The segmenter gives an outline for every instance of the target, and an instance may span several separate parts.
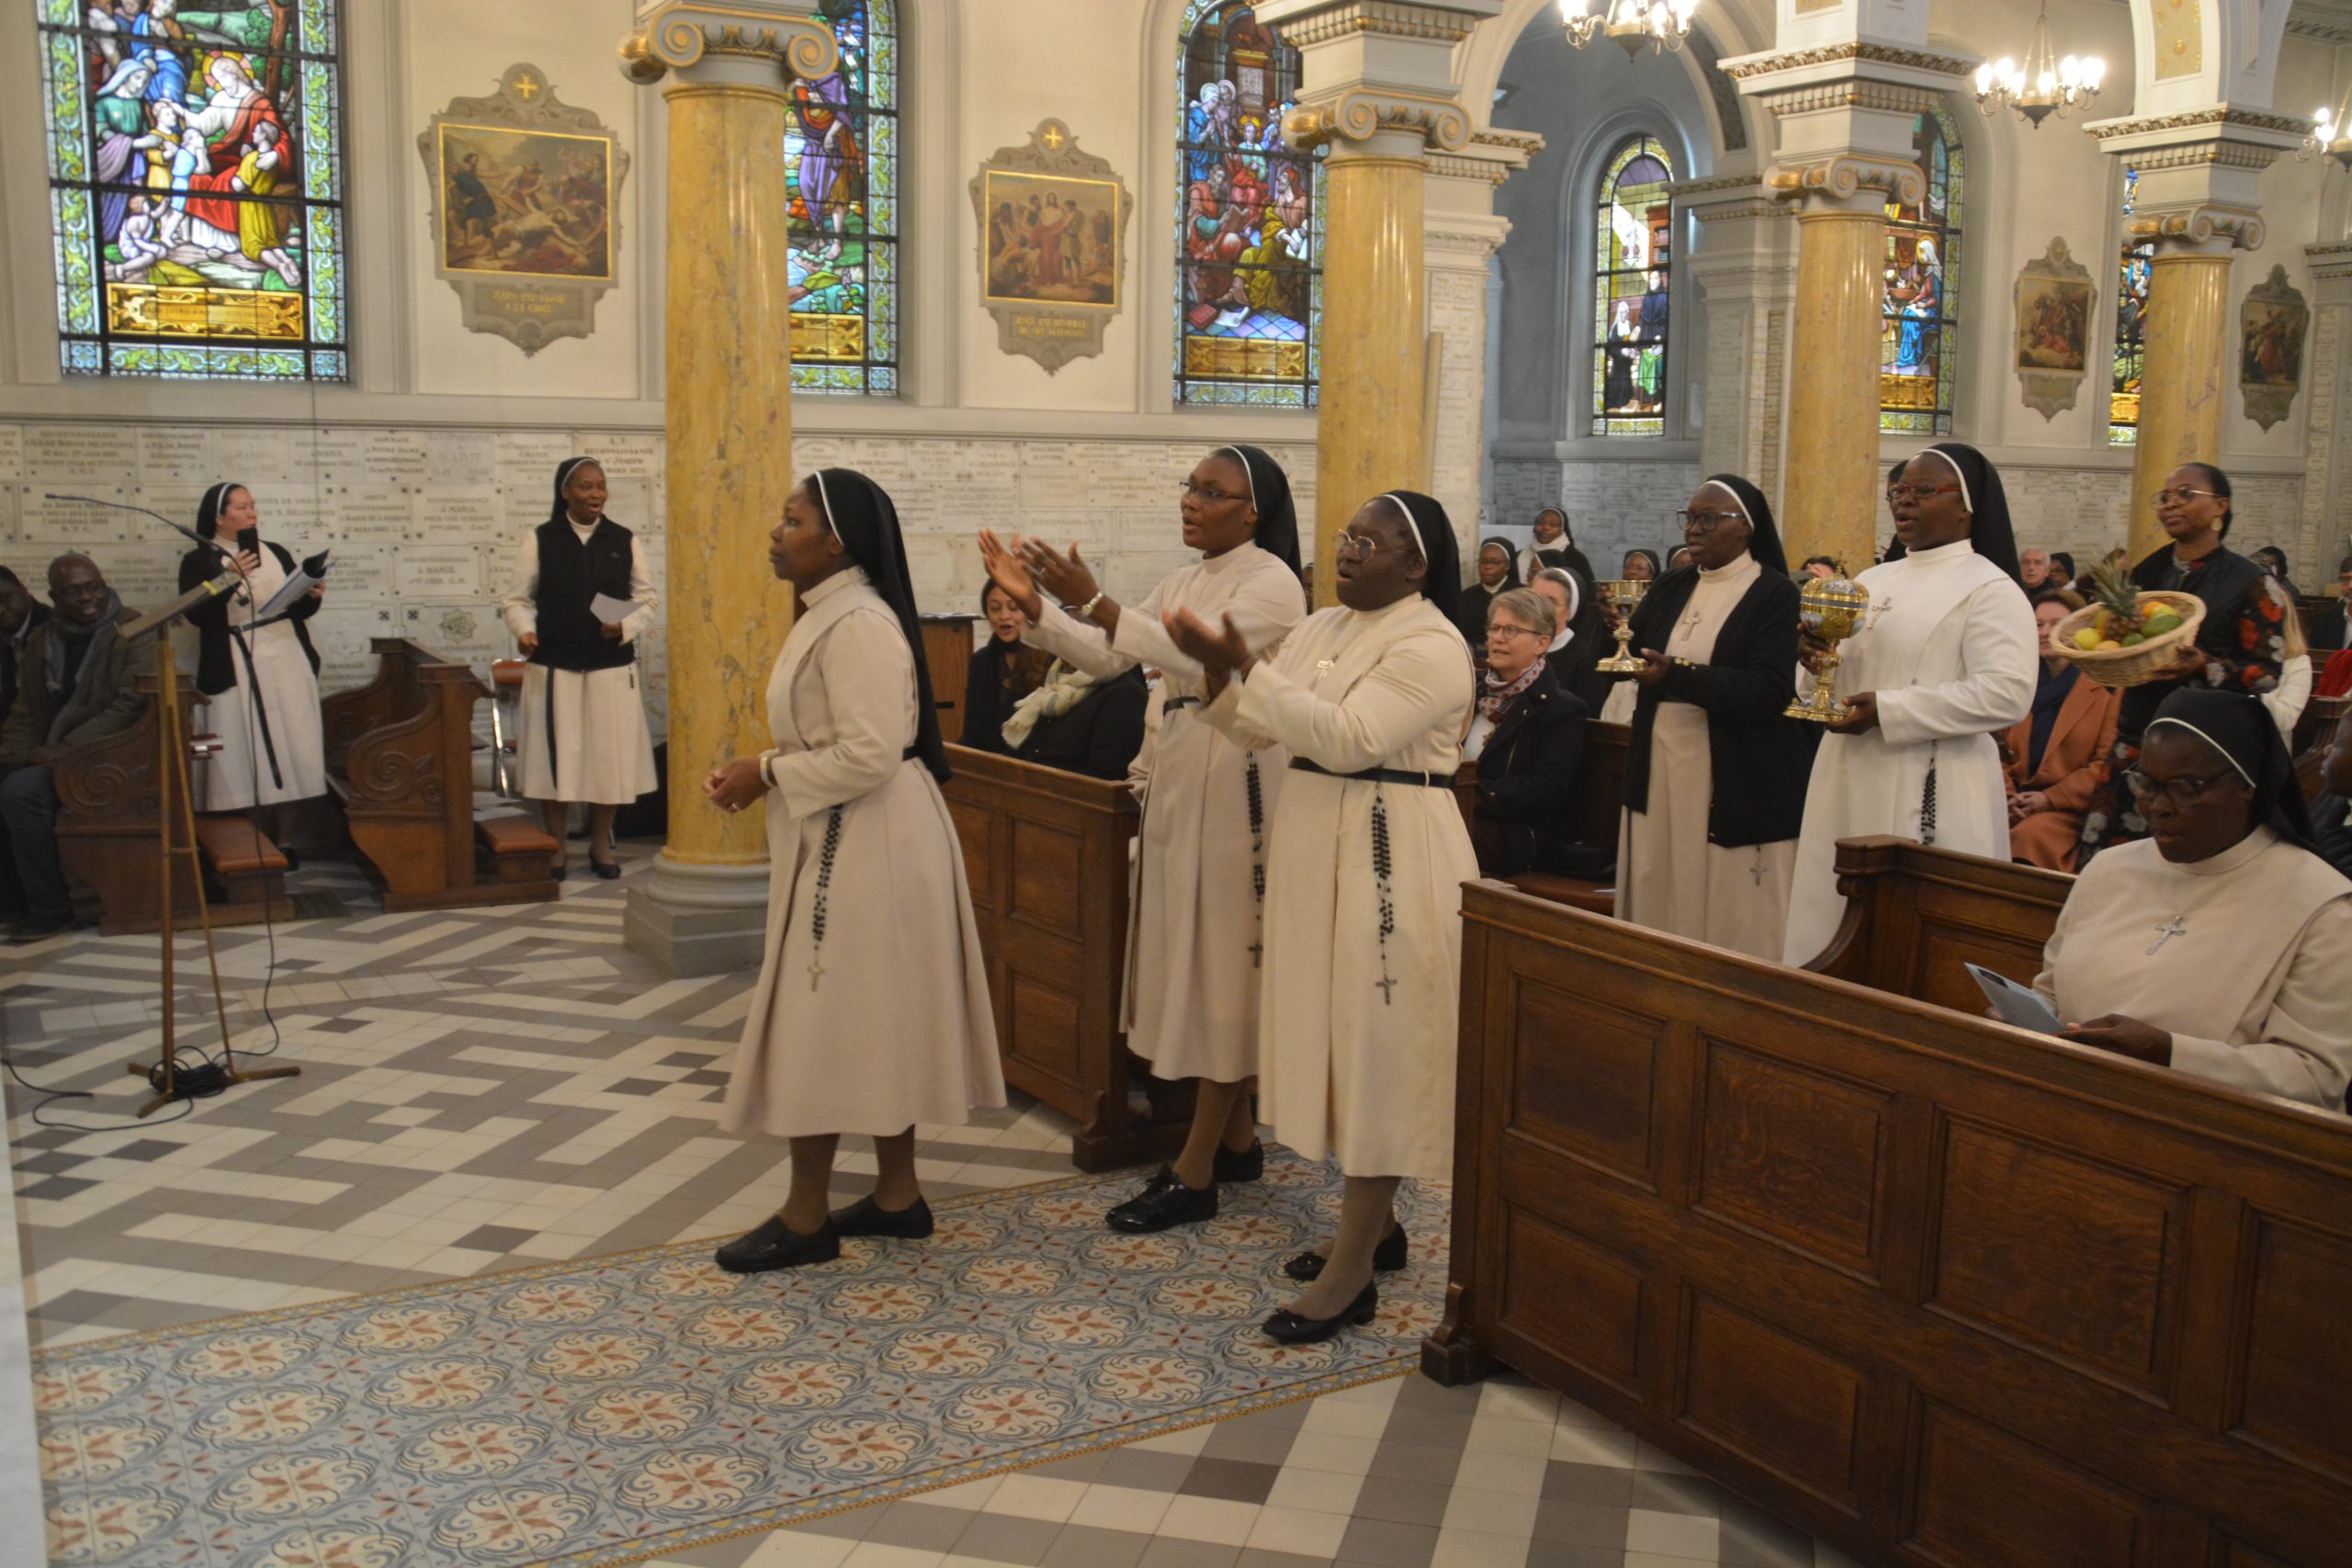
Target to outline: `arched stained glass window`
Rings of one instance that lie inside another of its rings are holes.
[[[1190,0],[1184,17],[1181,62],[1182,119],[1180,130],[1175,397],[1178,403],[1312,407],[1317,402],[1322,280],[1319,239],[1324,220],[1324,185],[1319,156],[1287,152],[1281,134],[1282,115],[1296,102],[1300,58],[1243,0]]]
[[[895,395],[898,388],[897,233],[898,228],[897,0],[817,0],[816,12],[832,28],[840,51],[837,70],[824,78],[795,82],[785,152],[789,209],[787,263],[793,300],[792,382],[797,391]]]
[[[62,365],[67,373],[291,380],[347,378],[337,0],[210,0],[204,8],[76,0],[38,0]]]
[[[1674,176],[1668,154],[1655,138],[1635,135],[1613,151],[1600,181],[1595,231],[1593,435],[1655,435],[1664,434],[1672,229],[1669,185]]]
[[[1885,207],[1886,229],[1880,425],[1884,432],[1946,434],[1951,431],[1956,367],[1957,320],[1962,268],[1962,234],[1963,158],[1956,126],[1940,106],[1921,113],[1915,121],[1914,154],[1926,182],[1922,200],[1915,206],[1890,200]]]
[[[2144,319],[2154,246],[2153,241],[2134,243],[2128,231],[2136,194],[2137,171],[2125,170],[2122,215],[2125,221],[2125,237],[2120,247],[2117,315],[2109,401],[2109,444],[2127,446],[2136,443],[2142,374],[2144,358]]]

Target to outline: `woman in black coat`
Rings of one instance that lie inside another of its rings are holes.
[[[1591,852],[1578,856],[1574,840],[1574,795],[1589,710],[1583,702],[1562,688],[1544,654],[1555,635],[1552,606],[1532,590],[1514,590],[1496,597],[1486,637],[1489,658],[1464,755],[1478,766],[1471,838],[1482,874],[1499,878],[1534,870],[1576,875]]]
[[[1093,681],[1073,705],[1056,714],[1039,716],[1012,754],[1023,761],[1104,780],[1124,781],[1144,740],[1148,692],[1140,670],[1132,668],[1110,679]]]
[[[1483,668],[1486,662],[1487,614],[1490,606],[1501,593],[1522,586],[1519,574],[1517,557],[1510,541],[1497,536],[1482,543],[1476,558],[1475,581],[1462,592],[1457,602],[1456,626],[1473,652],[1474,661]]]
[[[983,592],[980,607],[991,632],[988,641],[973,654],[968,668],[958,745],[1001,755],[1014,754],[1002,734],[1002,727],[1017,702],[1037,687],[1052,660],[1048,654],[1026,647],[1020,639],[1029,622],[1006,592],[991,583]]]
[[[1659,578],[1632,615],[1633,646],[1642,657],[1625,771],[1618,871],[1618,915],[1633,922],[1775,960],[1781,953],[1798,838],[1815,740],[1815,727],[1781,716],[1792,694],[1800,608],[1769,505],[1759,490],[1736,476],[1716,475],[1698,488],[1685,513],[1685,536],[1696,563]]]

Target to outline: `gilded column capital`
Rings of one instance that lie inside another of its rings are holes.
[[[2172,114],[2098,121],[2085,127],[2104,152],[2124,163],[2137,176],[2130,232],[2134,240],[2155,242],[2159,254],[2198,250],[2211,254],[2259,248],[2267,231],[2261,215],[2260,175],[2283,152],[2298,149],[2309,129],[2309,120],[2222,104]]]
[[[823,77],[836,68],[839,51],[831,29],[815,17],[761,6],[756,0],[730,6],[700,3],[696,0],[665,0],[644,14],[641,27],[619,46],[623,75],[642,85],[658,82],[673,71],[683,73],[698,68],[720,79],[779,88],[790,80]]]
[[[2267,233],[2260,213],[2253,209],[2201,202],[2188,207],[2152,209],[2135,205],[2134,215],[2127,226],[2127,234],[2133,243],[2155,242],[2162,251],[2170,241],[2170,248],[2219,251],[2259,249]]]
[[[1924,179],[1917,164],[1909,161],[1853,152],[1841,152],[1819,157],[1777,163],[1766,175],[1764,185],[1777,199],[1828,208],[1841,207],[1859,211],[1876,211],[1889,199],[1915,206],[1924,197]]]
[[[1324,144],[1365,143],[1385,130],[1419,135],[1427,147],[1453,153],[1469,145],[1473,128],[1467,111],[1453,97],[1370,85],[1356,85],[1292,109],[1283,118],[1284,140],[1292,148],[1303,150]]]

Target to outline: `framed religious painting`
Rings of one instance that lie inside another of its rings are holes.
[[[467,329],[504,336],[529,355],[560,338],[592,334],[597,300],[617,283],[619,191],[630,161],[615,136],[592,111],[563,105],[545,74],[531,63],[509,66],[494,96],[453,99],[417,139],[432,194],[431,232],[435,275],[457,291]]]
[[[2021,383],[2024,403],[2052,420],[2060,412],[2074,408],[2089,367],[2088,341],[2095,295],[2088,270],[2074,260],[2064,239],[2052,237],[2043,255],[2025,265],[2015,284],[2014,367]]]
[[[2283,265],[2274,265],[2267,281],[2250,291],[2241,307],[2240,385],[2245,413],[2266,431],[2287,417],[2300,385],[2302,352],[2309,323],[2309,310],[2303,295],[2290,285]]]
[[[997,321],[1001,351],[1030,356],[1050,374],[1073,358],[1101,354],[1104,329],[1123,306],[1125,237],[1132,204],[1124,184],[1106,161],[1082,152],[1065,123],[1050,118],[1038,125],[1025,148],[1003,148],[982,164],[970,185],[978,228],[980,303]]]

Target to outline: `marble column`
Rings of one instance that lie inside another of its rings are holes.
[[[1415,0],[1261,0],[1257,17],[1303,53],[1300,99],[1283,124],[1293,148],[1325,147],[1327,217],[1321,247],[1323,279],[1314,553],[1318,558],[1363,502],[1387,490],[1427,488],[1428,457],[1424,426],[1426,310],[1424,270],[1425,176],[1430,148],[1456,152],[1470,142],[1471,120],[1453,96],[1452,50],[1480,20],[1499,14],[1501,0],[1421,4]],[[1317,605],[1336,604],[1336,575],[1326,569],[1316,573]]]
[[[2105,152],[2138,174],[2129,237],[2153,243],[2138,432],[2135,441],[2126,547],[2135,560],[2166,542],[2153,501],[2173,469],[2185,460],[2222,463],[2227,410],[2235,388],[2236,316],[2229,287],[2233,254],[2260,248],[2266,227],[2260,212],[2260,174],[2282,152],[2297,149],[2309,121],[2217,103],[2207,109],[2093,122],[2085,128]]]
[[[757,0],[716,6],[671,0],[644,11],[641,28],[621,46],[623,70],[634,82],[661,85],[670,116],[667,141],[665,469],[669,528],[663,625],[670,642],[669,836],[650,876],[632,884],[625,909],[626,940],[676,976],[756,966],[763,932],[768,859],[761,814],[724,815],[705,804],[700,784],[711,765],[769,746],[764,692],[768,671],[792,620],[789,590],[771,578],[764,544],[793,479],[789,361],[778,349],[790,342],[784,152],[790,83],[833,69],[834,39],[822,23]]]

